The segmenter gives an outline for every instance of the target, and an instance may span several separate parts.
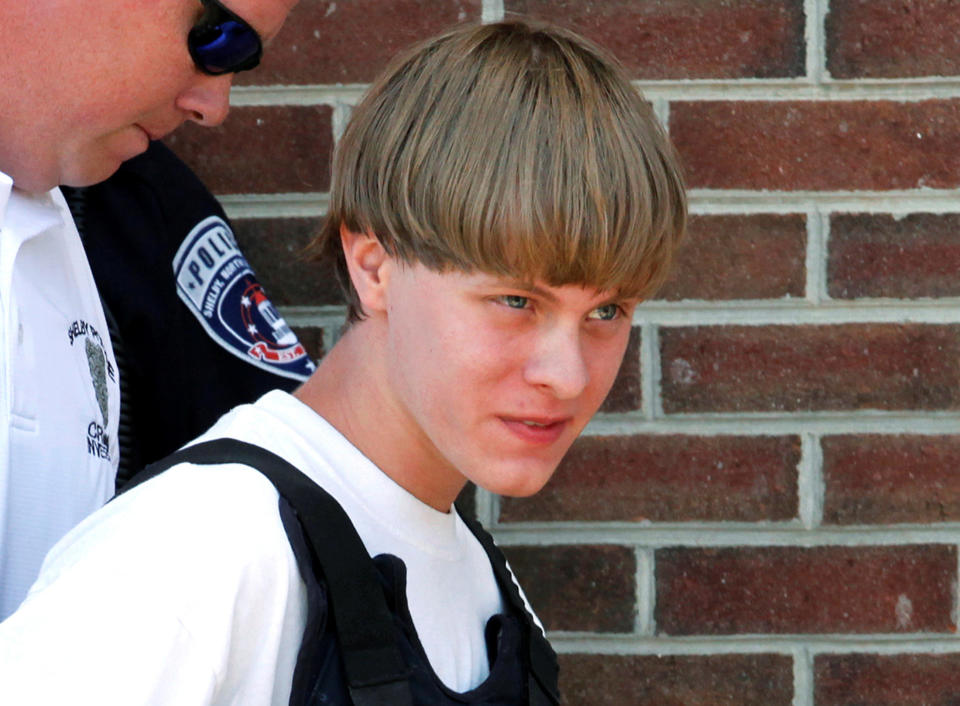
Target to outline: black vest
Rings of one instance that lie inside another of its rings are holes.
[[[478,523],[464,518],[488,554],[500,589],[508,605],[507,613],[491,617],[485,632],[491,664],[490,676],[472,692],[456,693],[444,686],[431,669],[416,634],[405,600],[405,565],[391,554],[370,558],[346,513],[330,495],[284,459],[260,447],[231,439],[221,439],[190,446],[148,467],[133,479],[126,490],[178,463],[211,464],[240,463],[259,470],[274,484],[280,495],[280,514],[308,593],[308,616],[293,678],[290,706],[421,706],[552,706],[559,703],[556,655],[528,612],[502,554]]]

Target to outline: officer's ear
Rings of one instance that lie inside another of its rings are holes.
[[[368,315],[386,310],[385,288],[387,283],[389,267],[392,259],[377,238],[371,233],[356,233],[347,228],[345,224],[341,224],[340,233],[342,248],[351,280],[364,312]]]

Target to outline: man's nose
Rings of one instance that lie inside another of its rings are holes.
[[[574,399],[583,392],[589,381],[589,377],[579,327],[567,327],[558,325],[545,332],[537,343],[533,354],[525,363],[524,378],[529,384],[548,389],[559,399]]]
[[[210,127],[222,124],[229,111],[229,97],[233,74],[226,74],[215,76],[200,75],[196,81],[177,98],[177,106],[182,110],[188,113],[190,119],[201,125]]]

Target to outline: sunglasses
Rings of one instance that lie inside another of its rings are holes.
[[[199,70],[208,75],[219,75],[253,69],[259,64],[262,53],[262,43],[256,31],[245,21],[216,0],[200,0],[204,8],[203,14],[188,34],[188,46],[191,56]]]

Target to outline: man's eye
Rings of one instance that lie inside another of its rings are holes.
[[[527,297],[516,295],[504,295],[500,297],[500,301],[510,308],[519,309],[527,308],[529,304],[529,298]]]
[[[609,321],[618,318],[621,310],[618,304],[607,304],[593,310],[590,314],[590,318],[598,320]]]

